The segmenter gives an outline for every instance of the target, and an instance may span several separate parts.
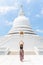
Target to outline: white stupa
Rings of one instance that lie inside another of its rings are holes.
[[[24,14],[24,12],[22,6],[21,6],[18,17],[14,19],[13,25],[11,30],[10,30],[9,34],[17,34],[21,32],[25,33],[23,34],[29,34],[27,33],[34,34],[34,32],[33,32],[31,27],[30,24],[29,20]]]
[[[19,44],[21,40],[24,42],[24,50],[27,51],[34,50],[34,47],[41,48],[43,48],[43,40],[42,42],[43,39],[43,38],[42,38],[35,33],[32,29],[30,25],[30,21],[29,20],[25,15],[22,7],[21,7],[19,12],[19,16],[18,14],[17,18],[14,19],[13,25],[11,29],[8,33],[8,35],[6,35],[2,38],[0,38],[0,47],[4,47],[9,48],[10,51],[19,51],[20,44]]]

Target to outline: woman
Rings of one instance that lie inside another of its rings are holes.
[[[20,61],[23,61],[24,57],[24,55],[23,44],[20,44]]]

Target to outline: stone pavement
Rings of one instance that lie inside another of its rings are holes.
[[[38,55],[25,55],[24,58],[23,62],[20,61],[19,56],[20,55],[0,55],[0,65],[43,65],[43,56],[41,55],[42,56]]]

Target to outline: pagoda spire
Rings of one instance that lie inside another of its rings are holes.
[[[22,4],[20,7],[19,15],[21,16],[24,15],[23,6]]]

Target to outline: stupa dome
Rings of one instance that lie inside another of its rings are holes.
[[[20,34],[22,33],[25,34],[23,33],[28,34],[34,34],[34,32],[33,32],[29,22],[28,16],[27,18],[24,14],[24,12],[22,6],[19,12],[18,17],[17,17],[14,19],[12,29],[8,32],[11,34],[17,34],[21,33]]]
[[[13,23],[13,27],[26,27],[24,26],[28,27],[31,25],[29,25],[29,21],[28,18],[23,15],[22,16],[18,16],[14,21]]]

